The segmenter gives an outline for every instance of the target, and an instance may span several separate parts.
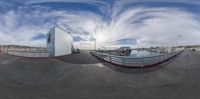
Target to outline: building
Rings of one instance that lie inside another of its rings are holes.
[[[0,48],[1,50],[8,51],[21,51],[34,52],[47,52],[47,49],[43,47],[35,47],[27,46],[13,45],[1,45]]]
[[[73,46],[73,39],[71,34],[67,31],[59,27],[56,26],[52,28],[47,34],[47,49],[51,57],[58,56],[66,55],[71,54],[72,54]]]

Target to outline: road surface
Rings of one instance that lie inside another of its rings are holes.
[[[58,57],[56,58],[65,62],[77,64],[94,64],[99,62],[96,58],[96,57],[91,56],[91,53],[90,55],[89,51],[83,51],[83,52],[75,54],[67,55]]]
[[[73,62],[69,62],[57,59],[27,59],[21,58],[5,55],[0,55],[0,99],[199,99],[200,97],[200,52],[192,52],[187,50],[182,53],[176,57],[165,63],[155,67],[142,69],[127,69],[115,66],[108,63],[96,60],[87,64],[76,64]],[[80,53],[79,59],[81,56],[84,60],[84,55]],[[88,57],[94,57],[89,55],[89,53],[83,53],[88,55]]]

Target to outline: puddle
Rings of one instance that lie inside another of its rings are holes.
[[[96,64],[82,64],[81,66],[87,67],[88,66],[94,66],[102,68],[105,67],[102,63],[98,63]]]

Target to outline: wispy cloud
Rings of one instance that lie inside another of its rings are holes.
[[[81,0],[77,1],[71,0],[27,0],[21,0],[13,2],[8,2],[4,1],[0,2],[1,5],[5,3],[11,5],[15,5],[15,7],[4,7],[1,9],[5,9],[8,11],[0,10],[0,44],[17,44],[39,46],[45,46],[45,38],[33,39],[39,35],[46,35],[49,29],[53,27],[55,23],[71,32],[76,42],[77,47],[80,47],[80,41],[85,42],[85,47],[92,47],[94,38],[97,38],[98,47],[115,46],[121,46],[121,44],[127,45],[138,46],[150,46],[155,45],[164,46],[171,46],[176,44],[177,41],[180,44],[200,44],[199,37],[200,39],[200,23],[199,14],[195,12],[199,8],[197,1],[191,2],[187,4],[187,0],[176,1],[178,2],[170,1],[164,1],[152,0],[147,2],[144,0],[140,1],[136,0],[128,1],[120,0],[107,2],[99,0],[96,1],[92,0]],[[58,9],[60,5],[48,5],[49,2],[54,3],[58,2],[67,3],[71,3],[82,5],[82,3],[87,3],[87,5],[83,5],[83,7],[94,6],[102,13],[94,12],[97,10],[89,10],[81,9],[81,7],[71,8],[63,6],[62,9]],[[191,5],[196,3],[195,8],[192,8]],[[170,2],[171,5],[175,3],[178,5],[168,6]],[[178,37],[178,35],[182,35],[182,38]],[[151,2],[154,2],[154,5],[151,5]],[[130,40],[133,44],[129,43]]]

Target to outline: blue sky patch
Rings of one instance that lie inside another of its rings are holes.
[[[79,36],[73,36],[73,41],[77,42],[78,41],[82,41],[83,39]]]
[[[137,43],[138,42],[134,39],[130,38],[124,38],[126,39],[121,39],[116,41],[116,44],[129,45],[136,45]]]
[[[46,39],[46,35],[42,34],[39,34],[33,37],[32,38],[31,40],[33,41],[36,40]]]

